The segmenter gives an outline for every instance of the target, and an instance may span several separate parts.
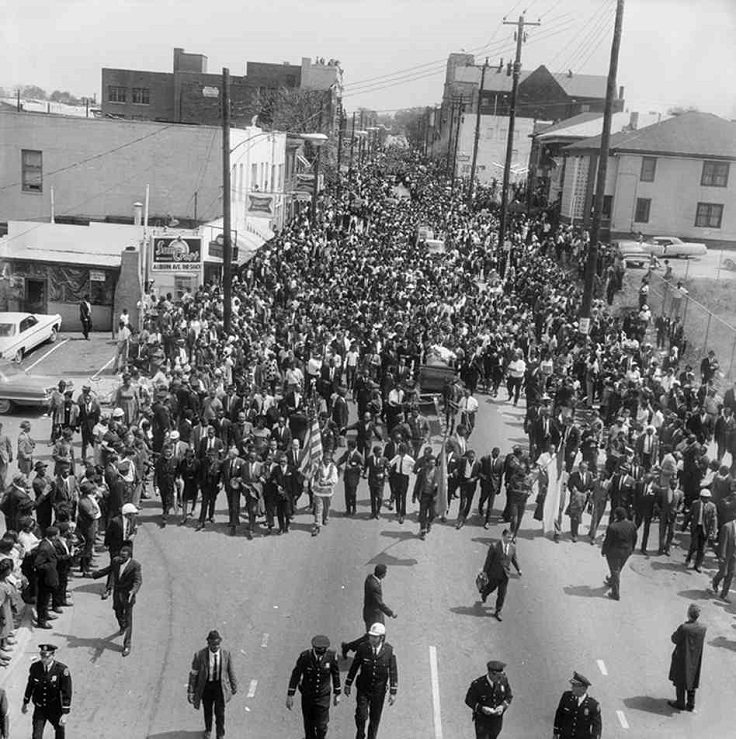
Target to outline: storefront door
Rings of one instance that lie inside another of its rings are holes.
[[[42,278],[26,278],[25,283],[25,293],[24,308],[27,312],[44,314],[47,313],[47,287],[46,280]]]

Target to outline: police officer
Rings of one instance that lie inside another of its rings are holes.
[[[487,661],[487,674],[478,678],[472,682],[467,692],[465,700],[466,705],[472,709],[476,735],[476,739],[496,739],[500,734],[503,723],[503,717],[513,698],[512,691],[507,677],[504,672],[506,664],[496,660]]]
[[[554,722],[553,736],[557,739],[600,739],[602,732],[602,720],[600,706],[598,702],[587,694],[588,687],[591,685],[590,681],[578,672],[574,672],[573,676],[570,680],[571,690],[564,692],[556,712]]]
[[[335,650],[329,650],[330,642],[329,637],[318,635],[312,638],[312,649],[303,651],[299,656],[290,678],[286,702],[287,709],[291,710],[294,702],[294,695],[298,686],[301,696],[301,703],[306,739],[322,739],[326,737],[329,718],[330,696],[330,681],[332,681],[333,703],[336,707],[340,701],[340,674]]]
[[[357,700],[355,718],[357,730],[356,739],[366,739],[365,724],[370,716],[367,739],[376,739],[387,690],[389,690],[389,706],[394,704],[398,686],[397,661],[391,645],[385,641],[386,627],[381,623],[373,623],[368,632],[368,641],[362,642],[358,648],[345,682],[345,695],[349,696],[353,682],[360,669],[357,679]]]
[[[67,666],[55,660],[56,645],[40,644],[40,660],[31,664],[21,712],[28,713],[28,705],[32,698],[34,705],[32,739],[42,739],[47,720],[54,727],[56,739],[64,739],[66,720],[71,708],[72,692],[72,680]]]

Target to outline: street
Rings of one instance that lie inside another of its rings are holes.
[[[302,737],[299,702],[291,713],[285,709],[286,685],[295,660],[316,632],[328,635],[334,647],[361,634],[363,580],[379,561],[388,565],[383,598],[399,615],[387,623],[387,640],[395,646],[400,671],[397,705],[384,708],[380,737],[456,739],[473,735],[470,714],[463,701],[469,683],[484,672],[487,659],[503,659],[515,698],[506,716],[503,736],[526,738],[550,736],[555,708],[575,669],[592,681],[591,694],[602,703],[605,737],[731,737],[734,712],[731,689],[736,673],[735,607],[717,602],[706,590],[715,560],[707,557],[703,575],[684,570],[682,547],[669,558],[635,554],[623,572],[621,602],[605,598],[605,562],[585,536],[574,546],[566,535],[559,545],[543,537],[530,505],[519,535],[518,556],[524,577],[512,576],[502,624],[490,617],[495,595],[481,608],[473,582],[491,540],[500,537],[502,522],[485,531],[476,516],[459,532],[452,521],[435,526],[425,542],[419,539],[415,510],[401,526],[385,508],[380,521],[368,520],[367,486],[361,482],[357,518],[343,518],[342,481],[333,499],[335,514],[317,539],[310,536],[310,519],[302,507],[288,536],[227,537],[225,498],[220,493],[215,525],[199,533],[190,526],[159,528],[160,512],[156,498],[145,502],[133,554],[143,565],[143,586],[136,605],[132,655],[124,660],[110,601],[101,601],[102,581],[73,579],[74,606],[54,622],[54,631],[29,633],[4,679],[15,727],[30,732],[30,718],[18,715],[29,662],[36,656],[38,643],[50,641],[59,647],[57,658],[71,667],[76,692],[69,724],[72,735],[84,739],[143,737],[150,739],[192,739],[201,735],[202,717],[186,703],[186,682],[193,653],[204,646],[208,630],[218,628],[235,661],[240,690],[227,708],[228,737]],[[674,692],[667,680],[672,634],[693,600],[703,606],[702,622],[709,628],[697,715],[674,712],[665,702]],[[506,453],[515,442],[524,443],[522,408],[480,395],[481,411],[470,445],[482,454],[497,444]],[[349,737],[354,731],[355,698],[344,699],[331,713],[330,736]],[[46,422],[35,423],[36,438],[44,440]],[[15,418],[6,420],[6,432],[16,438]],[[343,681],[350,662],[340,662]],[[98,555],[99,567],[107,563],[105,553]]]

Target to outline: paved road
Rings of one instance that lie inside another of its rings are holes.
[[[110,602],[100,600],[101,582],[73,580],[75,607],[55,622],[54,632],[31,633],[5,682],[16,727],[28,732],[30,720],[17,714],[27,666],[39,642],[52,641],[60,646],[59,658],[73,668],[76,696],[71,724],[78,739],[192,739],[201,733],[201,716],[185,703],[185,685],[191,657],[211,628],[219,628],[235,658],[241,689],[228,708],[228,736],[266,739],[302,736],[298,704],[290,714],[284,707],[287,681],[294,661],[314,633],[327,633],[335,644],[360,634],[363,578],[379,561],[389,565],[383,596],[400,616],[388,622],[388,636],[398,654],[400,683],[397,705],[385,708],[381,736],[390,739],[456,739],[472,736],[469,712],[462,703],[468,683],[483,672],[487,658],[504,659],[515,695],[503,735],[523,739],[550,736],[554,709],[573,669],[593,680],[592,694],[602,702],[606,737],[729,737],[736,717],[731,688],[736,678],[735,607],[716,602],[705,590],[714,559],[708,559],[703,575],[683,570],[681,549],[670,558],[634,556],[623,574],[621,602],[607,600],[602,582],[606,570],[598,547],[564,541],[558,545],[541,536],[530,510],[522,527],[518,550],[524,577],[511,581],[503,624],[490,617],[491,608],[478,607],[473,582],[489,542],[500,535],[502,524],[485,531],[474,518],[461,532],[449,524],[437,526],[425,542],[418,539],[414,514],[402,526],[388,514],[379,521],[368,520],[367,489],[359,488],[359,517],[344,519],[341,486],[335,501],[336,516],[315,540],[309,534],[309,520],[304,511],[298,514],[293,532],[283,537],[231,538],[227,534],[224,496],[219,501],[216,526],[198,534],[190,527],[159,528],[157,501],[147,501],[134,555],[143,563],[144,584],[137,604],[133,653],[123,660]],[[669,637],[692,600],[701,603],[709,635],[697,715],[675,715],[665,703],[673,694],[667,678],[671,648]],[[482,410],[472,444],[482,453],[497,443],[505,452],[521,435],[522,410],[482,397]],[[331,737],[349,737],[353,734],[354,697],[332,710]],[[436,695],[433,699],[432,650],[436,655]]]

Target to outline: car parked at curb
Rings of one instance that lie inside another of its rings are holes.
[[[52,343],[56,341],[61,327],[61,315],[38,314],[18,312],[0,312],[0,358],[20,363],[25,355],[34,348],[48,341]]]
[[[652,255],[658,258],[686,258],[703,256],[707,255],[707,247],[704,243],[683,241],[677,237],[669,236],[653,236],[641,241],[622,241],[618,242],[619,249],[623,252],[634,252],[639,248],[647,255]]]
[[[58,386],[58,378],[41,375],[31,375],[16,364],[6,360],[0,360],[0,415],[10,414],[16,406],[48,407],[53,390]],[[67,388],[71,387],[71,382],[67,380]]]

